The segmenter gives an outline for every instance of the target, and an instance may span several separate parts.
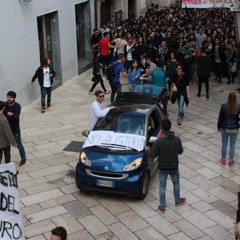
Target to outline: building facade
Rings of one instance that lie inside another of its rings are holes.
[[[160,8],[163,7],[169,6],[171,4],[175,4],[176,0],[95,0],[95,12],[96,10],[95,19],[96,19],[95,26],[99,28],[101,27],[104,22],[113,22],[115,26],[117,26],[119,22],[127,18],[131,15],[134,14],[137,18],[144,13],[145,13],[146,9],[152,5],[150,4],[158,4]]]
[[[92,25],[95,21],[94,8],[94,0],[34,0],[2,0],[0,4],[0,30],[1,34],[0,43],[0,50],[2,58],[0,60],[0,71],[1,75],[0,82],[0,99],[5,100],[6,94],[9,90],[13,90],[17,92],[17,99],[24,106],[30,103],[40,97],[38,83],[31,86],[31,78],[44,57],[49,57],[52,61],[53,66],[56,72],[56,77],[54,83],[54,87],[61,85],[66,81],[82,72],[92,62],[92,54],[90,44],[91,33]]]

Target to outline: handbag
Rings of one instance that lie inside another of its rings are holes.
[[[96,77],[93,76],[91,80],[92,82],[96,82],[97,81]]]
[[[231,68],[231,72],[233,72],[233,73],[237,72],[237,66],[236,62],[234,62]]]
[[[177,96],[177,92],[173,91],[172,90],[172,94],[170,98],[171,103],[174,104],[176,102]],[[179,77],[178,75],[178,78],[176,82],[176,86],[178,84],[181,79],[182,75],[183,77],[183,72]]]
[[[173,105],[176,101],[176,98],[177,92],[173,91],[171,96],[170,99],[170,100]]]

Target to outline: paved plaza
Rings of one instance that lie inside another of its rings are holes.
[[[204,240],[226,240],[235,239],[233,233],[237,202],[237,194],[239,190],[240,178],[239,160],[240,156],[239,139],[236,148],[236,164],[232,167],[220,165],[221,136],[217,129],[217,119],[221,103],[225,102],[229,92],[238,88],[238,84],[227,85],[226,81],[220,85],[210,79],[210,100],[206,99],[204,85],[201,99],[196,96],[197,86],[190,86],[191,101],[185,112],[185,119],[180,127],[176,125],[177,111],[177,105],[169,104],[169,117],[173,123],[173,131],[182,138],[184,151],[180,158],[181,196],[187,198],[187,204],[176,208],[174,202],[172,184],[169,178],[167,188],[167,207],[164,215],[157,210],[159,203],[158,173],[153,177],[147,197],[142,201],[134,199],[108,195],[80,192],[75,185],[73,174],[80,153],[62,150],[72,141],[85,141],[81,131],[90,127],[89,118],[90,104],[96,97],[88,94],[91,84],[91,69],[69,81],[62,86],[53,91],[51,110],[47,110],[43,115],[40,111],[40,99],[22,109],[21,121],[22,137],[27,155],[27,164],[21,167],[17,166],[19,173],[18,177],[21,202],[26,238],[32,240],[50,240],[50,230],[56,226],[62,225],[68,230],[68,240],[119,239],[134,240],[140,239],[145,240],[187,240],[191,239]],[[17,149],[12,149],[12,160],[18,164],[20,159]],[[105,104],[109,103],[109,95],[106,95]],[[101,86],[97,86],[96,90]]]

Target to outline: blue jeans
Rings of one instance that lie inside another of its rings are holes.
[[[173,170],[159,170],[159,193],[160,203],[160,207],[164,209],[166,208],[166,189],[167,179],[168,175],[170,175],[173,185],[173,189],[174,193],[175,203],[179,202],[180,200],[180,189],[179,174],[179,170],[177,169]]]
[[[47,94],[47,107],[50,107],[51,103],[51,95],[52,87],[41,87],[41,103],[42,109],[45,109],[45,100]]]
[[[183,118],[184,116],[184,97],[182,93],[180,96],[181,97],[177,97],[178,109],[178,117],[179,117]]]
[[[235,147],[237,139],[238,133],[238,132],[233,133],[229,133],[227,132],[223,129],[221,129],[222,143],[222,159],[226,159],[227,150],[228,140],[229,136],[230,138],[230,151],[229,156],[230,160],[233,160],[234,159],[235,151]]]
[[[26,160],[26,157],[25,150],[21,141],[21,134],[20,132],[16,134],[14,134],[14,137],[17,144],[20,155],[21,156],[21,160]]]

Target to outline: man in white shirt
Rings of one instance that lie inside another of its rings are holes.
[[[92,102],[91,106],[90,119],[91,125],[91,129],[93,129],[93,128],[96,123],[98,119],[99,118],[103,117],[112,109],[116,107],[114,106],[112,106],[105,108],[101,105],[104,99],[104,92],[101,90],[97,90],[95,93],[96,99]]]

